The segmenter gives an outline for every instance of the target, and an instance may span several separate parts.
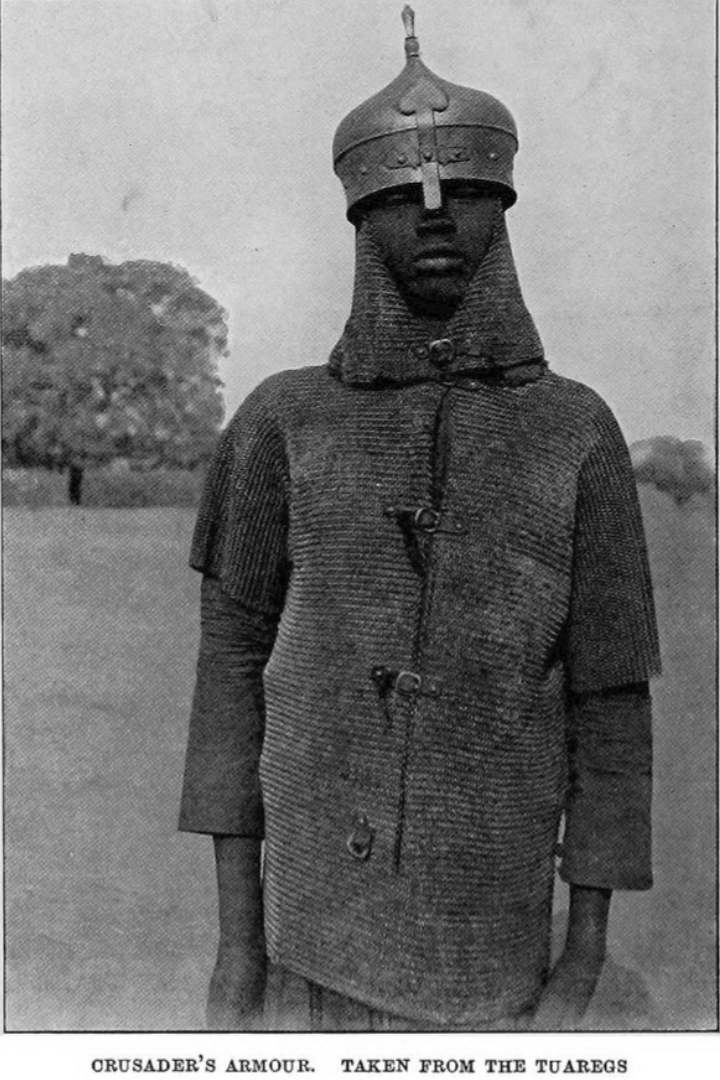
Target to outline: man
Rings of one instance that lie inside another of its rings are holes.
[[[488,95],[439,80],[421,63],[410,10],[405,8],[407,67],[392,84],[346,117],[335,136],[334,156],[357,235],[355,291],[350,319],[328,365],[274,375],[249,395],[222,437],[200,511],[191,562],[204,575],[201,643],[180,827],[215,835],[221,939],[207,1007],[210,1027],[330,1030],[463,1030],[573,1027],[587,1007],[602,967],[611,890],[650,887],[650,677],[660,665],[641,519],[627,450],[609,409],[591,390],[550,373],[517,281],[503,213],[515,201],[511,167],[517,144],[514,121],[503,105]],[[561,874],[570,884],[570,920],[564,953],[548,976],[552,895],[558,828],[565,813]],[[266,998],[267,955],[274,965]]]

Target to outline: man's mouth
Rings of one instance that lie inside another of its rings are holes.
[[[451,274],[456,275],[463,272],[464,264],[464,258],[455,249],[448,247],[436,247],[423,250],[414,257],[412,264],[417,274]]]

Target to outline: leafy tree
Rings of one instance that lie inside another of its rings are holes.
[[[83,467],[122,457],[139,466],[191,468],[207,458],[215,442],[223,411],[216,361],[227,352],[226,314],[214,299],[201,290],[185,270],[168,264],[141,260],[111,265],[98,256],[71,255],[66,266],[50,265],[25,269],[3,287],[3,459],[10,465],[69,469],[69,495],[72,502],[79,502]]]

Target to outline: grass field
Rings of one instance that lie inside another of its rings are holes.
[[[110,466],[103,468],[85,468],[82,485],[82,505],[86,508],[197,507],[204,482],[204,469],[187,470],[173,469],[132,470],[128,469],[120,471]],[[56,472],[45,469],[19,469],[3,468],[2,473],[2,505],[8,507],[33,509],[65,507],[69,504],[67,471]]]
[[[211,841],[178,833],[175,828],[195,652],[198,581],[185,566],[193,511],[164,509],[130,510],[8,509],[5,513],[6,1008],[8,1030],[192,1030],[202,1027],[203,998],[214,954],[215,896]],[[714,568],[712,516],[702,502],[680,510],[666,496],[644,488],[643,499],[654,570],[666,674],[656,689],[656,887],[651,893],[618,895],[613,902],[611,956],[588,1026],[633,1027],[642,1011],[656,1027],[704,1029],[714,1024],[715,767]]]

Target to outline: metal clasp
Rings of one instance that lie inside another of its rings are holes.
[[[375,833],[365,814],[356,814],[353,830],[346,842],[346,847],[352,857],[362,862],[369,858]]]
[[[414,693],[419,693],[422,683],[422,679],[419,674],[409,671],[404,670],[399,672],[395,680],[394,689],[399,693],[405,695],[410,695]]]
[[[414,514],[413,520],[415,527],[429,533],[435,532],[439,529],[441,521],[441,516],[440,512],[430,507],[419,507]]]
[[[455,346],[452,340],[447,338],[433,340],[429,347],[431,362],[439,366],[444,366],[452,361],[455,355]]]

